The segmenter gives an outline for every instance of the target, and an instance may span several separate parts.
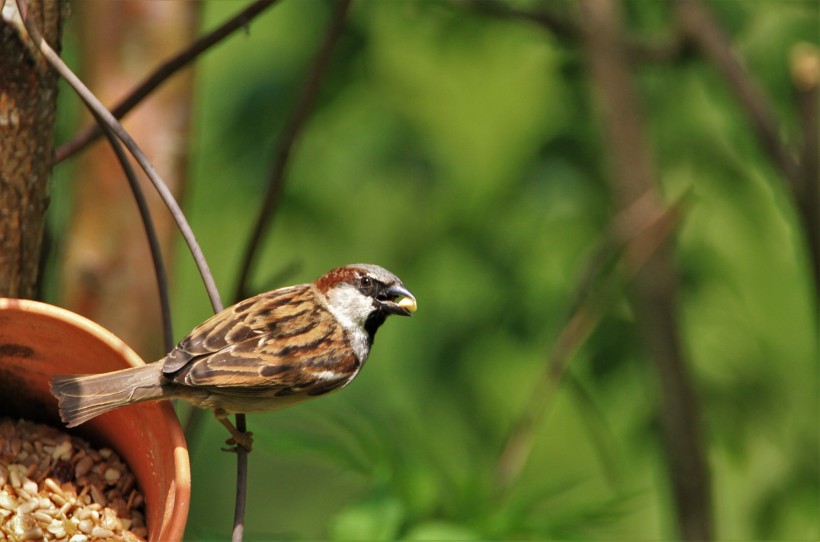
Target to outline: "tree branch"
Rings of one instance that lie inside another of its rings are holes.
[[[670,245],[666,243],[646,257],[646,250],[626,254],[628,265],[634,266],[638,258],[647,258],[633,285],[633,299],[639,326],[648,354],[658,376],[659,412],[666,458],[680,536],[687,540],[711,540],[713,536],[710,475],[701,434],[697,400],[682,351],[677,318],[677,278],[672,261]],[[611,0],[582,0],[579,4],[582,14],[581,23],[592,84],[601,114],[603,136],[612,169],[612,187],[620,206],[626,209],[639,198],[649,196],[648,202],[653,207],[663,208],[654,186],[656,175],[631,77],[627,50],[622,46],[619,4]]]
[[[536,24],[565,40],[574,41],[580,38],[579,30],[576,22],[567,18],[554,14],[543,9],[535,10],[529,10],[517,8],[498,0],[451,0],[454,4],[466,7],[483,14],[505,19],[514,19],[526,21]]]
[[[260,244],[279,202],[284,185],[285,173],[288,162],[299,135],[306,122],[329,64],[330,58],[344,27],[345,20],[351,0],[339,0],[328,27],[325,38],[316,56],[310,69],[298,102],[287,122],[274,152],[274,166],[252,234],[244,255],[234,297],[237,301],[248,296],[248,278]],[[241,542],[244,535],[244,519],[246,504],[247,482],[247,452],[242,446],[237,446],[237,485],[234,524],[232,535],[232,542]],[[235,425],[237,430],[244,433],[246,429],[246,418],[244,414],[236,414]],[[195,426],[201,411],[193,411],[188,421],[188,426]]]
[[[698,0],[675,0],[674,4],[681,28],[709,61],[713,63],[719,74],[723,77],[751,122],[753,131],[765,153],[768,154],[782,175],[793,185],[799,183],[799,169],[794,157],[779,136],[779,127],[771,107],[762,90],[747,71],[738,57],[733,51],[732,45],[728,37],[719,26],[710,13]]]
[[[543,9],[533,10],[523,9],[511,6],[500,0],[451,0],[452,3],[472,10],[478,13],[503,19],[518,20],[535,24],[564,41],[574,45],[580,41],[582,36],[577,20],[571,17],[559,15]],[[671,60],[682,57],[687,48],[688,44],[684,35],[677,31],[669,37],[659,40],[649,41],[625,40],[624,45],[629,51],[630,56],[641,62],[659,62]]]
[[[688,37],[714,66],[736,98],[749,121],[760,146],[786,181],[804,227],[812,269],[812,275],[816,297],[820,298],[820,205],[820,190],[818,184],[817,102],[819,97],[817,87],[817,54],[815,49],[814,60],[808,57],[808,71],[798,69],[798,73],[809,76],[801,82],[794,77],[802,77],[793,71],[793,78],[798,93],[798,109],[801,114],[801,125],[804,144],[801,159],[797,159],[798,152],[789,148],[780,136],[780,129],[772,107],[762,89],[743,65],[742,61],[733,51],[731,42],[711,13],[699,0],[675,0],[675,8],[681,27]]]
[[[520,475],[531,453],[536,431],[552,404],[570,363],[578,349],[591,335],[619,293],[615,277],[607,275],[611,267],[624,267],[626,281],[632,280],[671,233],[678,221],[679,205],[660,210],[650,200],[652,194],[647,194],[617,216],[613,221],[607,234],[591,255],[575,289],[575,298],[568,316],[551,347],[540,375],[519,418],[512,426],[496,465],[495,484],[502,493],[512,486]]]
[[[199,38],[184,50],[161,64],[110,111],[116,119],[121,119],[154,90],[169,78],[203,53],[239,29],[247,26],[251,20],[279,0],[257,0],[215,29]],[[92,124],[78,133],[67,142],[60,146],[55,152],[54,163],[58,163],[76,154],[98,138],[102,133],[99,124]]]
[[[820,49],[813,45],[802,43],[794,47],[791,57],[792,79],[796,96],[796,107],[800,121],[802,145],[800,151],[800,179],[797,196],[799,208],[809,242],[809,252],[812,262],[816,300],[820,302],[820,160],[818,156],[820,152],[820,72]]]
[[[302,87],[298,101],[287,121],[273,153],[273,167],[254,227],[243,256],[234,296],[236,300],[247,298],[250,294],[248,282],[259,248],[278,207],[285,181],[285,174],[289,161],[298,139],[307,121],[330,62],[331,56],[343,30],[350,0],[340,0],[335,3],[335,9],[328,25],[324,40],[317,51]]]
[[[247,496],[248,451],[238,444],[235,448],[237,456],[237,477],[234,521],[231,540],[234,542],[242,542],[244,534],[244,526]],[[242,433],[246,433],[246,418],[244,414],[237,414],[235,426],[238,431]]]

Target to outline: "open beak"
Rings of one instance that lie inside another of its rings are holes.
[[[396,284],[389,287],[382,292],[377,298],[386,312],[393,314],[404,316],[411,316],[417,309],[416,299],[413,295],[407,288],[400,284]]]

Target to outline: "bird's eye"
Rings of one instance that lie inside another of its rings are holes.
[[[374,279],[368,276],[364,275],[358,279],[358,289],[365,295],[370,296],[374,295],[379,288],[379,283]]]

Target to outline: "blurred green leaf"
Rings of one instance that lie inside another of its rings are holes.
[[[331,524],[330,534],[334,540],[390,540],[395,538],[398,533],[404,515],[404,511],[401,502],[388,496],[374,496],[370,499],[350,506],[336,515]]]
[[[441,521],[432,521],[414,525],[402,538],[405,540],[449,541],[462,540],[478,540],[482,538],[473,530],[467,526]]]
[[[313,113],[292,153],[283,198],[252,279],[257,290],[295,262],[300,269],[287,283],[307,282],[333,266],[367,260],[394,270],[418,297],[419,309],[412,319],[390,319],[379,333],[370,358],[355,382],[339,393],[277,413],[248,416],[258,444],[252,457],[247,539],[452,539],[670,540],[676,537],[657,407],[657,385],[625,289],[572,361],[570,375],[535,428],[523,474],[505,494],[493,485],[500,454],[577,295],[579,276],[615,214],[596,110],[581,48],[527,21],[481,15],[457,2],[361,0],[352,4],[348,25]],[[687,201],[673,245],[681,279],[679,320],[684,350],[694,376],[712,471],[717,539],[818,539],[820,494],[817,318],[804,235],[787,188],[759,144],[742,109],[710,62],[689,50],[680,59],[635,64],[636,82],[664,199]],[[332,4],[322,0],[284,1],[197,63],[196,127],[185,207],[224,295],[233,290],[236,268],[270,169],[272,148],[296,97]],[[732,45],[773,104],[783,139],[795,141],[796,112],[789,72],[789,53],[796,41],[818,42],[817,1],[704,1],[726,30]],[[192,447],[194,490],[187,540],[207,540],[229,536],[234,465],[219,449],[225,432],[211,419]],[[177,245],[174,272],[174,317],[180,336],[210,315],[208,301],[189,256]],[[668,4],[630,0],[622,4],[629,40],[665,39],[677,31]],[[71,207],[69,186],[55,186],[51,232],[58,242]],[[508,5],[578,16],[575,2],[507,1]],[[238,8],[231,2],[207,2],[203,25],[209,28]],[[76,114],[61,114],[60,133],[67,134]],[[60,291],[53,272],[48,292]]]

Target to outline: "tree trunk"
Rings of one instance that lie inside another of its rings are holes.
[[[0,296],[30,298],[36,295],[41,248],[45,223],[45,212],[48,205],[48,178],[50,173],[56,112],[57,88],[57,74],[47,66],[31,44],[26,44],[16,29],[4,21],[0,21]],[[56,51],[60,50],[63,5],[61,0],[28,0],[28,15],[35,23],[46,40]]]
[[[706,541],[714,539],[713,529],[710,472],[700,425],[700,417],[697,399],[684,355],[678,328],[677,310],[678,279],[673,262],[672,246],[667,245],[659,248],[635,278],[632,297],[640,330],[644,340],[647,356],[653,364],[658,378],[658,408],[668,472],[680,539]],[[579,3],[583,15],[582,26],[591,82],[600,109],[604,146],[612,172],[613,193],[621,208],[626,209],[636,200],[647,195],[658,209],[664,205],[655,185],[657,176],[635,89],[628,57],[621,44],[620,2],[613,0],[584,0]]]

